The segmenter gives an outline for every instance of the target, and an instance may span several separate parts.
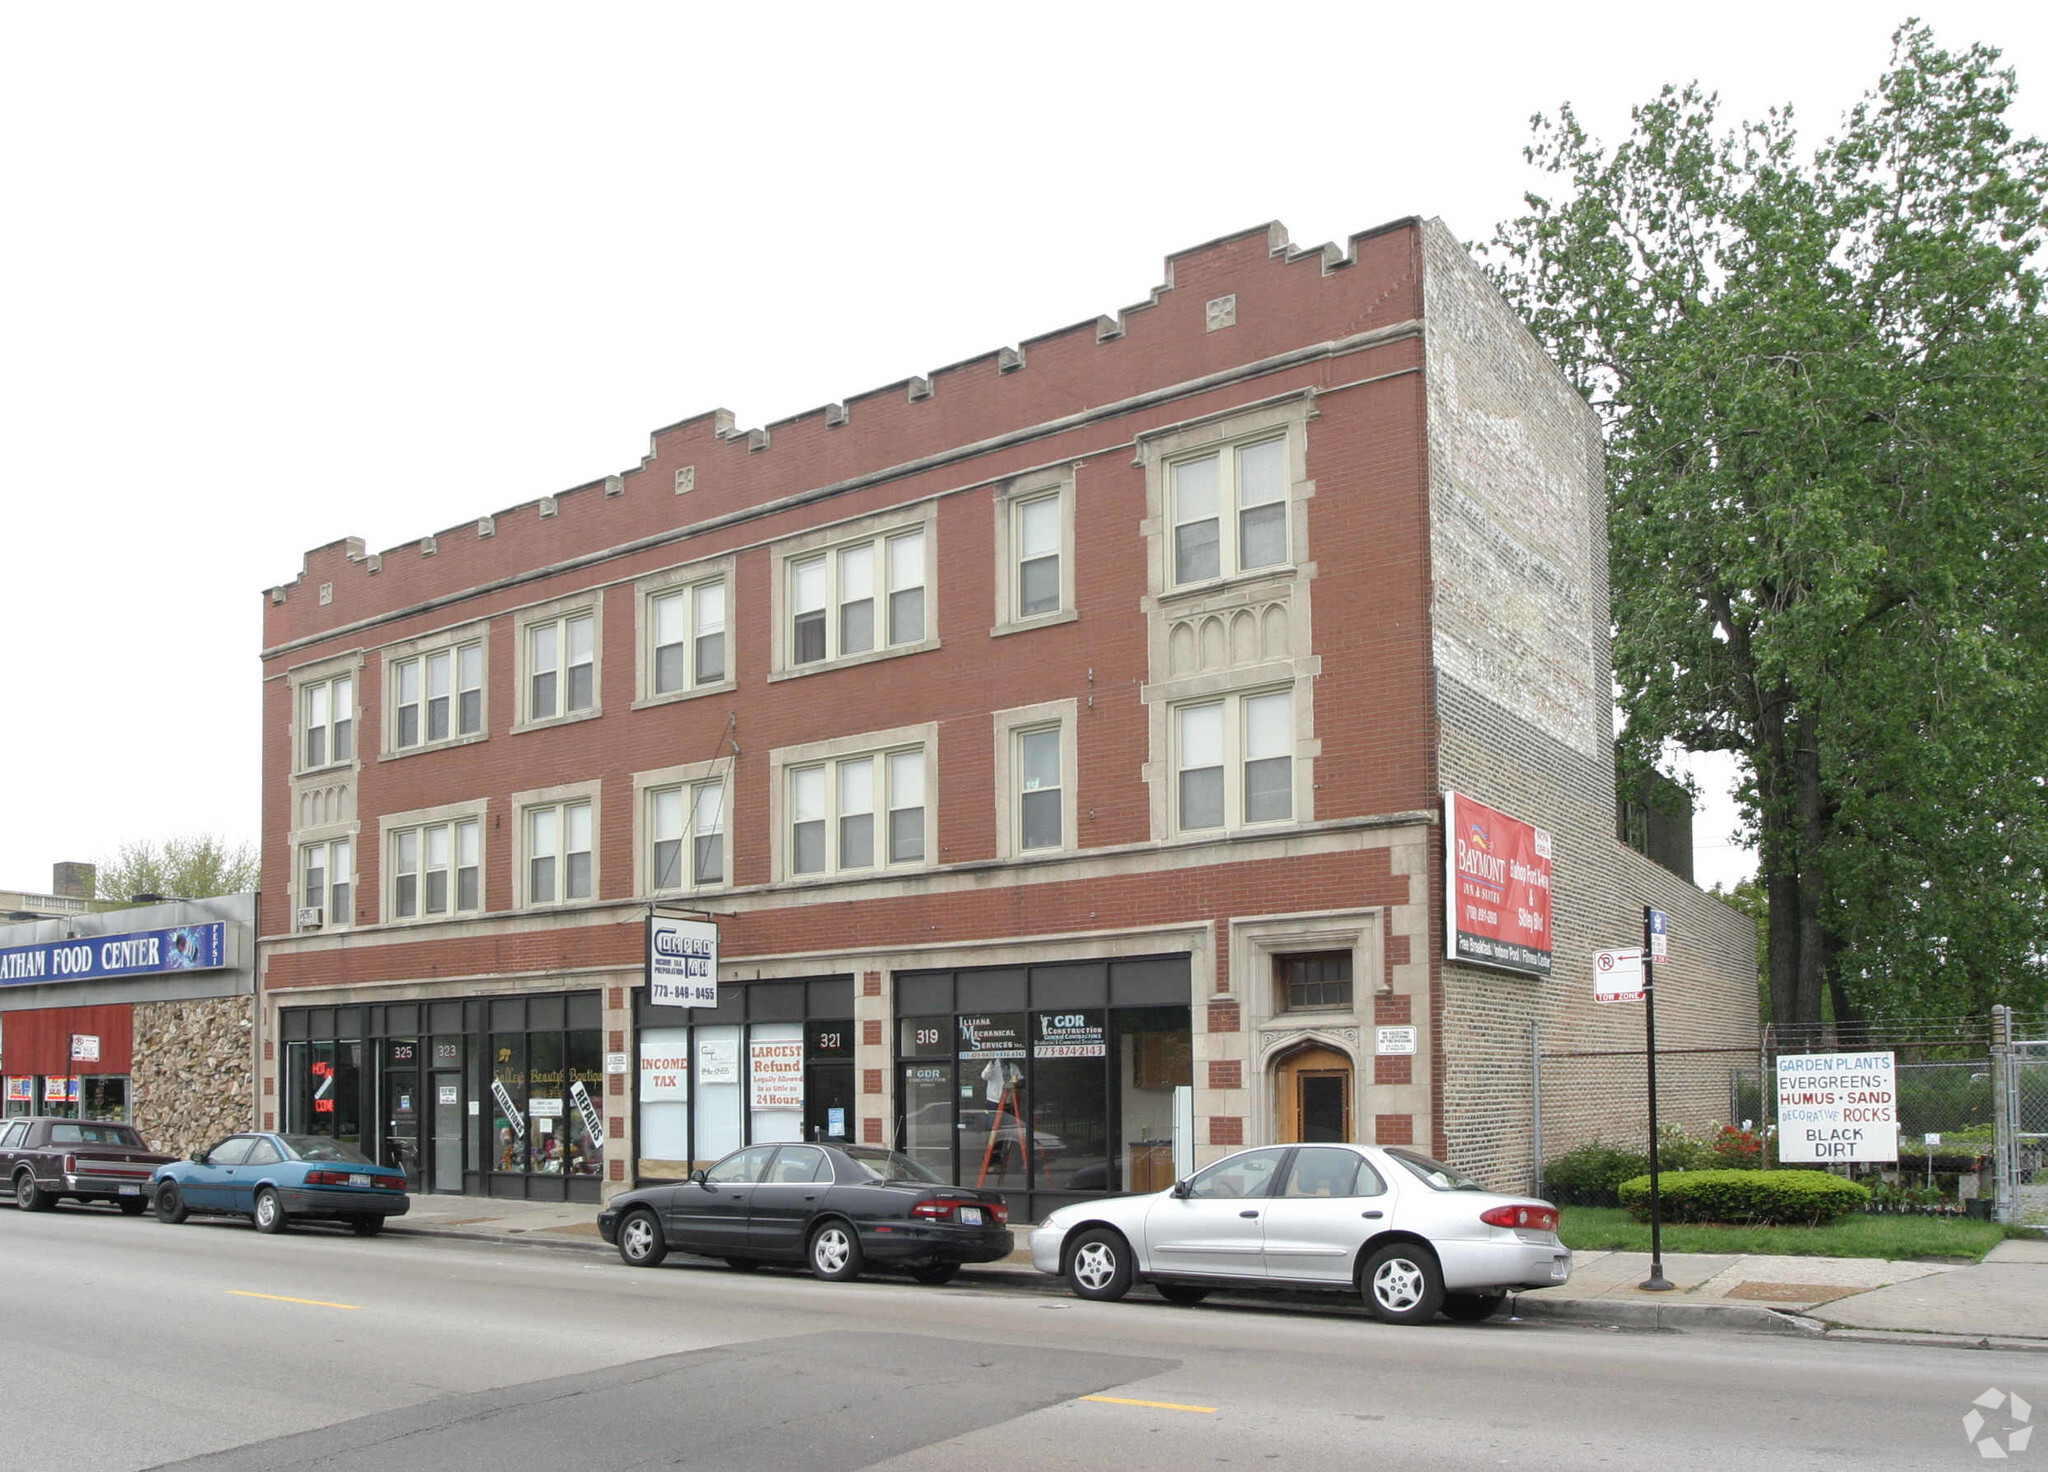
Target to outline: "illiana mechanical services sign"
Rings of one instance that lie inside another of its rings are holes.
[[[1552,886],[1552,842],[1550,833],[1454,792],[1445,793],[1445,884],[1447,959],[1542,976],[1551,972]]]
[[[212,922],[159,930],[79,938],[0,950],[0,985],[67,982],[143,976],[170,972],[220,969],[236,964],[230,954],[227,922]]]

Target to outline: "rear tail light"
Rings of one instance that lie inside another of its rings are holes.
[[[1551,1232],[1557,1229],[1559,1218],[1558,1211],[1550,1206],[1524,1205],[1505,1205],[1491,1209],[1481,1214],[1480,1221],[1493,1226]]]
[[[75,1174],[77,1169],[76,1155],[67,1153],[63,1160],[63,1171],[67,1174]]]
[[[345,1185],[349,1183],[350,1173],[345,1171],[323,1170],[311,1170],[306,1173],[305,1182],[310,1185]]]
[[[912,1216],[920,1219],[936,1221],[958,1221],[958,1210],[963,1207],[979,1208],[998,1225],[1008,1221],[1008,1207],[1002,1203],[952,1198],[933,1198],[916,1203],[912,1209]]]

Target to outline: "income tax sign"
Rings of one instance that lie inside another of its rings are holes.
[[[1445,884],[1447,959],[1541,976],[1551,973],[1552,842],[1550,833],[1456,793],[1445,793]]]
[[[713,923],[654,917],[648,923],[646,970],[651,1005],[716,1007],[717,1003],[718,929]]]
[[[1778,1155],[1782,1162],[1894,1162],[1898,1159],[1895,1053],[1881,1052],[1780,1055],[1777,1061]]]

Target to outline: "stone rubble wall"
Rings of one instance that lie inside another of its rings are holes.
[[[132,1120],[153,1149],[183,1158],[226,1135],[253,1127],[252,1000],[246,996],[134,1005],[133,1011]]]

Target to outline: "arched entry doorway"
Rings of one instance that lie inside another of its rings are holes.
[[[1349,1057],[1328,1047],[1311,1044],[1287,1054],[1274,1068],[1275,1110],[1278,1142],[1350,1142],[1353,1138],[1353,1069]]]

